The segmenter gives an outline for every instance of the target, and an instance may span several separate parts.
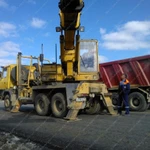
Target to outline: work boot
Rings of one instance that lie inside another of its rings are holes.
[[[122,115],[122,112],[121,107],[118,107],[118,113],[116,114],[121,115]]]
[[[129,115],[130,113],[129,112],[129,108],[125,108],[125,115]]]

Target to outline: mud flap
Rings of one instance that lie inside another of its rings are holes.
[[[21,102],[18,100],[16,100],[15,104],[11,110],[12,114],[13,113],[19,112],[19,110],[21,106]]]
[[[64,119],[69,120],[78,120],[77,116],[80,109],[83,109],[85,106],[85,102],[81,101],[77,102],[79,101],[74,101],[70,104],[69,109],[70,109],[67,115]]]
[[[106,107],[108,111],[111,115],[117,115],[117,114],[113,107],[112,101],[109,94],[104,94],[104,100]]]

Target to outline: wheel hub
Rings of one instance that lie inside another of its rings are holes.
[[[61,102],[57,100],[56,102],[56,106],[59,111],[62,111],[63,107],[62,103]]]
[[[140,100],[138,98],[134,98],[133,100],[133,104],[136,106],[139,106],[140,104]]]
[[[44,103],[41,99],[39,103],[40,104],[40,108],[43,109],[44,107]]]

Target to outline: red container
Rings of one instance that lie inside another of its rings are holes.
[[[146,86],[150,86],[150,55],[144,55],[146,56],[137,57],[121,60],[109,62],[108,63],[104,63],[100,64],[100,81],[102,81],[107,85],[108,89],[110,88],[114,88],[118,87],[118,85],[120,81],[120,77],[122,73],[126,73],[130,82],[131,86],[136,86],[141,87]]]

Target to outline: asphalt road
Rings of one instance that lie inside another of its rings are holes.
[[[100,115],[87,115],[83,114],[78,116],[81,120],[73,122],[69,122],[65,120],[61,119],[54,118],[50,116],[38,116],[35,112],[33,106],[22,106],[20,113],[14,113],[6,112],[3,108],[3,103],[1,100],[0,105],[0,130],[8,132],[19,136],[24,137],[25,143],[31,140],[38,143],[42,145],[41,149],[46,150],[48,146],[49,149],[53,149],[82,150],[141,150],[150,150],[150,110],[143,112],[131,112],[131,116],[120,116]]]

